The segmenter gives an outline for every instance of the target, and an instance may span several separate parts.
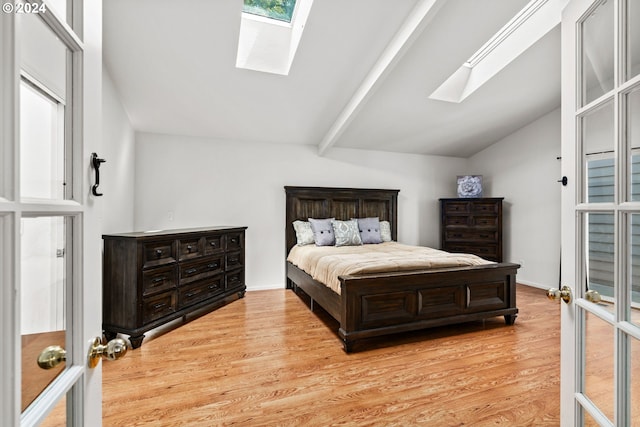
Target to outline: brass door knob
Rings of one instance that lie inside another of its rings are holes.
[[[116,360],[122,358],[126,353],[128,349],[126,342],[124,340],[117,338],[110,341],[105,345],[103,345],[100,337],[96,337],[93,342],[88,353],[88,364],[90,368],[95,368],[102,358],[109,360]],[[37,361],[39,367],[43,369],[51,369],[66,361],[66,350],[58,345],[46,347],[39,355]]]
[[[552,288],[547,291],[547,297],[551,300],[558,301],[561,299],[567,304],[571,303],[573,297],[571,288],[565,285],[560,289]]]
[[[118,360],[126,355],[128,348],[126,342],[122,339],[118,338],[110,340],[106,345],[103,345],[100,337],[96,337],[88,353],[88,364],[90,368],[94,368],[98,365],[99,361],[103,358],[107,360]]]
[[[591,302],[596,304],[602,301],[602,297],[601,296],[597,291],[593,290],[588,290],[585,294],[585,299],[586,299]]]
[[[66,351],[61,347],[56,345],[47,347],[40,353],[37,359],[38,366],[43,369],[51,369],[57,366],[62,362],[66,361]]]

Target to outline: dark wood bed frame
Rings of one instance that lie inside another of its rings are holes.
[[[516,274],[519,264],[501,263],[480,266],[444,268],[406,272],[367,274],[339,277],[341,284],[341,295],[336,293],[291,263],[286,262],[287,288],[301,288],[314,301],[321,305],[340,325],[338,332],[346,352],[352,351],[354,343],[358,340],[390,334],[483,319],[503,315],[507,325],[512,325],[517,317],[516,296]],[[296,243],[296,235],[292,225],[293,221],[311,218],[329,218],[344,219],[376,216],[391,223],[392,240],[397,240],[397,207],[399,190],[311,187],[296,187],[286,186],[286,254]]]

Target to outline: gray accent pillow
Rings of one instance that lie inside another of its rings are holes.
[[[315,243],[314,236],[310,223],[306,221],[297,220],[293,222],[293,226],[296,234],[297,241],[297,245],[301,246]]]
[[[379,217],[370,217],[368,218],[361,218],[357,219],[359,230],[360,236],[363,244],[375,244],[382,243],[380,231]]]
[[[355,246],[362,245],[362,241],[360,235],[358,227],[358,223],[356,219],[355,219],[345,221],[339,220],[333,220],[332,223],[335,235],[335,246]]]
[[[380,221],[380,230],[381,238],[383,242],[388,242],[392,240],[391,229],[389,221]]]
[[[335,245],[335,237],[333,227],[331,222],[334,218],[321,219],[317,219],[309,218],[310,225],[313,231],[315,244],[318,246],[331,246]]]

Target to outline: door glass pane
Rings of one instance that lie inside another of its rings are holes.
[[[614,308],[613,300],[614,294],[614,215],[611,213],[588,213],[586,217],[587,234],[588,238],[585,257],[587,264],[586,268],[587,272],[587,277],[588,289],[597,291],[607,302],[603,302],[604,307],[613,312]]]
[[[640,74],[640,3],[636,0],[628,0],[627,3],[628,16],[627,25],[627,32],[628,36],[627,47],[628,55],[627,59],[628,63],[628,80]]]
[[[583,410],[584,416],[584,427],[601,427],[601,425],[585,410]]]
[[[584,200],[589,203],[613,202],[615,193],[614,129],[614,117],[613,102],[609,102],[604,105],[590,112],[582,117],[582,142],[583,160],[586,173],[586,180]]]
[[[637,89],[626,96],[627,137],[627,141],[629,149],[629,154],[628,158],[630,162],[629,172],[631,176],[629,180],[630,184],[629,197],[631,201],[640,201],[640,89]]]
[[[585,355],[584,388],[583,392],[600,410],[610,420],[614,420],[614,331],[612,326],[598,317],[586,311],[585,336]]]
[[[67,0],[48,0],[48,3],[55,12],[58,17],[63,20],[63,21],[68,23],[67,16]]]
[[[50,369],[40,368],[37,363],[38,357],[43,350],[50,346],[59,346],[66,349],[66,288],[68,275],[66,259],[70,256],[67,245],[65,217],[21,218],[21,288],[20,297],[22,348],[22,406],[23,410],[62,372],[66,364],[63,362]]]
[[[66,396],[60,400],[49,414],[39,426],[40,427],[67,427],[67,414],[66,410],[67,402]]]
[[[581,56],[582,68],[582,107],[613,89],[614,85],[614,16],[613,1],[603,0],[582,23],[582,46]]]
[[[640,341],[630,336],[631,366],[630,379],[631,389],[629,394],[631,426],[636,426],[640,425]]]
[[[68,89],[69,65],[71,53],[65,44],[44,22],[37,14],[17,14],[18,24],[21,30],[20,37],[20,67],[22,72],[28,75],[30,79],[38,82],[58,98],[64,102],[68,100],[67,93]]]
[[[64,200],[64,179],[65,175],[64,160],[65,149],[64,138],[64,109],[59,103],[26,82],[22,82],[20,86],[20,161],[21,193],[23,198],[34,198],[54,200]]]
[[[631,230],[630,243],[631,241],[630,260],[629,267],[631,271],[631,303],[626,312],[626,319],[640,327],[640,214],[631,214]]]

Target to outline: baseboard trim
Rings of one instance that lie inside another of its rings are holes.
[[[247,292],[264,290],[285,289],[285,287],[283,284],[279,283],[280,284],[271,284],[251,285],[247,285],[247,289],[246,290]]]

